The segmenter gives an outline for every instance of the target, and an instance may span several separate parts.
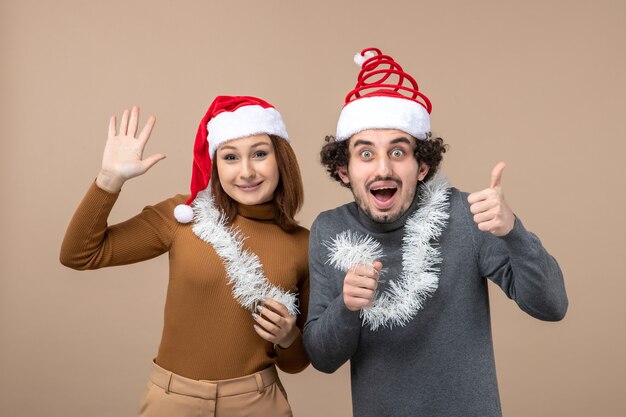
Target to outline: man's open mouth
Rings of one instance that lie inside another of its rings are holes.
[[[374,197],[377,200],[384,203],[391,199],[395,194],[397,190],[397,187],[387,186],[382,187],[378,187],[370,189],[370,192]]]

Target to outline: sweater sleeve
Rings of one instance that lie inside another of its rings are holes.
[[[107,226],[107,219],[119,195],[106,192],[98,187],[94,181],[78,207],[67,229],[60,251],[60,260],[62,264],[71,268],[81,270],[134,263],[155,257],[167,251],[169,247],[173,230],[176,226],[165,220],[164,215],[164,210],[159,210],[159,206],[148,206],[138,215],[124,222],[111,226]],[[162,206],[169,205],[165,201]]]
[[[313,366],[322,372],[331,373],[335,371],[355,354],[358,347],[361,326],[360,313],[348,310],[343,301],[342,291],[343,285],[343,278],[339,282],[329,271],[330,266],[325,263],[327,250],[323,243],[323,237],[320,231],[320,217],[312,225],[309,246],[309,264],[311,292],[310,296],[309,315],[304,331],[304,345]]]
[[[308,315],[309,293],[309,272],[307,255],[308,251],[308,238],[309,234],[307,230],[303,235],[304,239],[299,247],[303,250],[300,257],[303,260],[301,268],[302,272],[298,281],[299,314],[295,323],[301,332],[296,339],[287,349],[283,349],[278,346],[275,347],[277,358],[276,365],[283,371],[289,373],[297,373],[303,371],[310,363],[304,348],[302,333]]]
[[[504,291],[508,297],[514,300],[523,311],[538,319],[548,321],[558,321],[564,318],[568,307],[568,302],[562,273],[557,262],[545,249],[536,235],[526,230],[519,218],[516,218],[514,228],[506,236],[496,237],[489,233],[479,233],[479,262],[482,276],[488,277]]]

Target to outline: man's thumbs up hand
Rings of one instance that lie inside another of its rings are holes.
[[[468,197],[468,201],[470,205],[470,210],[473,215],[473,220],[478,226],[479,230],[490,232],[496,236],[503,236],[509,233],[513,229],[515,221],[515,217],[513,213],[506,203],[502,191],[502,175],[506,164],[500,161],[493,169],[491,173],[491,178],[490,187],[480,191],[472,193]]]

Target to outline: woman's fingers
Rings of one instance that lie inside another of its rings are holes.
[[[296,338],[299,331],[296,325],[296,316],[290,314],[286,307],[281,303],[271,299],[266,299],[263,304],[258,306],[253,313],[255,322],[254,329],[263,339],[285,348],[289,347]]]
[[[264,304],[256,307],[254,318],[265,329],[271,333],[275,334],[277,331],[286,326],[286,320],[289,315],[288,311],[282,304],[270,299],[267,299]]]
[[[253,316],[255,319],[256,324],[269,333],[275,336],[278,336],[281,329],[281,327],[274,322],[269,320],[262,315],[257,313],[256,312]]]
[[[281,303],[270,298],[267,298],[264,303],[263,305],[264,307],[268,307],[273,311],[283,317],[287,317],[290,315],[286,307]]]
[[[161,160],[166,158],[167,157],[163,154],[155,154],[148,157],[144,158],[142,162],[146,171],[149,169],[154,165]]]
[[[116,117],[115,115],[111,117],[110,120],[108,128],[108,137],[112,137],[116,136]]]
[[[137,106],[133,106],[131,110],[130,115],[127,133],[128,136],[135,137],[137,131],[139,115],[139,107]]]
[[[123,113],[121,118],[119,134],[120,136],[124,136],[127,135],[128,126],[129,118],[129,112],[126,108]]]
[[[146,143],[150,136],[153,128],[156,121],[156,119],[154,116],[150,116],[141,131],[138,137],[139,140],[144,144]]]
[[[295,323],[295,316],[290,315],[287,309],[283,304],[271,299],[266,299],[263,305],[259,305],[252,314],[257,324],[263,328],[267,332],[276,336],[280,336],[284,332],[289,332]]]
[[[253,325],[255,331],[264,339],[272,343],[276,343],[277,339],[274,335],[268,332],[257,324]]]

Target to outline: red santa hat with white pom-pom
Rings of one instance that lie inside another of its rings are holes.
[[[186,202],[175,207],[174,216],[180,223],[190,223],[193,219],[193,210],[191,206],[198,193],[208,188],[211,174],[211,161],[220,145],[228,141],[258,134],[264,134],[273,135],[289,141],[285,125],[279,112],[269,103],[259,98],[247,96],[218,96],[213,101],[199,125],[194,146],[194,154],[190,189],[191,195]]]
[[[336,141],[346,140],[358,132],[369,129],[398,129],[410,134],[415,138],[425,140],[430,137],[430,114],[432,107],[430,100],[419,91],[418,85],[414,78],[403,70],[401,66],[391,57],[383,54],[378,48],[367,48],[354,56],[355,63],[361,68],[355,88],[348,93],[345,99],[345,104],[341,112],[337,126]]]

